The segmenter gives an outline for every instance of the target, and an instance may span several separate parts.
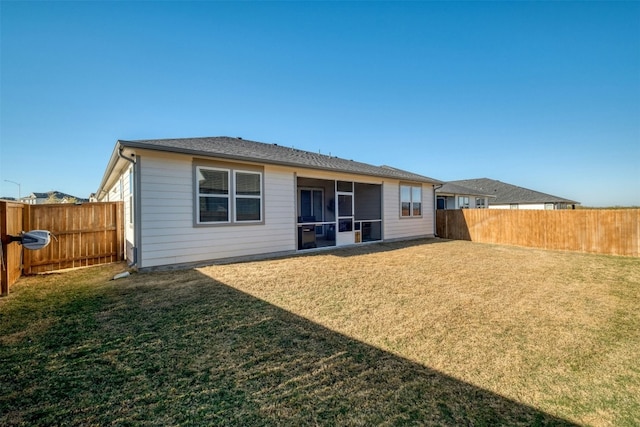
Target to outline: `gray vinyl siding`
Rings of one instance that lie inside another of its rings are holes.
[[[294,213],[294,173],[283,168],[266,166],[264,170],[264,191],[263,198],[265,218],[264,224],[230,225],[209,227],[205,226],[194,227],[193,163],[191,157],[148,152],[143,154],[143,161],[141,171],[141,231],[142,249],[137,263],[140,269],[175,264],[195,263],[222,258],[238,257],[295,250],[295,240],[293,235]]]
[[[420,237],[433,237],[434,233],[434,194],[433,185],[427,184],[422,184],[422,216],[414,218],[401,218],[400,213],[400,181],[385,181],[383,189],[383,205],[384,219],[383,223],[384,235],[384,240],[398,240],[415,238]]]
[[[218,225],[212,226],[194,224],[194,160],[193,156],[142,150],[137,153],[139,164],[139,213],[134,217],[139,218],[137,268],[144,269],[173,265],[200,263],[220,259],[292,252],[297,248],[297,237],[296,177],[351,181],[382,185],[383,240],[391,240],[433,236],[434,225],[433,196],[433,185],[422,184],[423,216],[418,218],[400,218],[399,199],[400,181],[323,171],[298,169],[286,166],[266,165],[253,165],[263,167],[263,223]],[[128,168],[121,177],[123,181],[121,198],[128,200]],[[133,235],[133,231],[127,228],[127,234]]]

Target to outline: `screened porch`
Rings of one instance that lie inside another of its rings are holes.
[[[377,241],[382,240],[382,186],[378,184],[370,184],[347,181],[331,180],[308,178],[297,178],[297,223],[298,243],[297,247],[299,250]]]

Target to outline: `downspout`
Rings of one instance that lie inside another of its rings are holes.
[[[133,171],[134,177],[136,176],[136,161],[135,154],[131,154],[132,158],[127,157],[123,153],[124,149],[121,145],[118,150],[118,156],[124,160],[131,163]],[[136,246],[133,247],[133,261],[127,265],[131,268],[137,266],[137,246],[138,242],[136,238]],[[134,205],[137,198],[133,195],[131,205]],[[139,226],[134,222],[134,237],[137,237],[135,232],[135,228]],[[138,186],[134,184],[134,194],[138,190]],[[130,209],[133,209],[133,206],[130,206]],[[135,213],[138,210],[134,210]]]
[[[433,185],[434,193],[434,215],[433,220],[434,218],[433,227],[433,231],[434,237],[439,237],[437,234],[436,220],[437,210],[437,197],[436,190],[443,187],[444,184],[437,185],[435,184]]]

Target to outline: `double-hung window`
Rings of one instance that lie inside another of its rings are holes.
[[[422,216],[422,186],[401,185],[400,187],[401,217],[418,217]]]
[[[230,222],[230,217],[229,213],[230,207],[230,196],[229,192],[230,182],[230,170],[199,167],[197,169],[199,218],[198,223],[226,223]]]
[[[261,202],[262,198],[261,191],[262,186],[260,173],[243,171],[235,171],[235,221],[239,222],[244,221],[261,221]]]
[[[262,221],[262,172],[245,171],[222,168],[197,166],[196,171],[197,199],[197,224],[214,224],[258,222]]]

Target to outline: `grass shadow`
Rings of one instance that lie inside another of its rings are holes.
[[[575,425],[338,333],[216,281],[194,270],[133,276],[51,303],[50,318],[35,332],[0,341],[0,424],[8,425],[395,425]]]

